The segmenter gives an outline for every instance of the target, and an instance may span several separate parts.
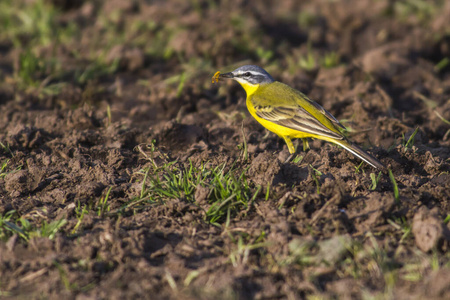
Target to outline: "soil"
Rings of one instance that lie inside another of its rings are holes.
[[[194,1],[171,1],[82,1],[53,1],[61,27],[73,22],[82,29],[74,44],[51,43],[37,48],[40,58],[60,60],[65,76],[49,80],[50,84],[65,82],[59,94],[44,93],[44,85],[31,89],[17,83],[17,60],[21,51],[5,38],[0,44],[0,142],[0,162],[8,162],[0,181],[0,216],[13,215],[12,223],[25,230],[20,220],[28,220],[31,227],[42,231],[42,225],[65,219],[65,224],[53,235],[20,236],[20,231],[7,231],[0,243],[0,296],[7,298],[148,299],[302,299],[314,295],[325,298],[358,299],[372,295],[390,299],[445,299],[450,293],[449,217],[450,213],[450,95],[450,65],[435,67],[450,54],[450,2],[446,2],[428,18],[413,10],[404,15],[393,1],[316,1],[299,4],[295,1]],[[226,72],[249,62],[266,68],[276,79],[303,91],[351,129],[349,137],[391,169],[399,192],[387,173],[382,173],[375,188],[370,175],[379,173],[338,147],[318,140],[310,141],[311,149],[304,154],[299,143],[300,162],[285,162],[288,152],[284,142],[254,121],[245,108],[245,93],[237,83],[227,82],[211,85],[211,77],[217,69]],[[204,215],[211,205],[209,191],[198,185],[192,202],[185,197],[167,198],[161,203],[134,203],[141,194],[145,170],[173,161],[177,167],[189,166],[213,168],[224,163],[245,171],[252,194],[261,189],[248,206],[213,225]],[[153,21],[152,33],[122,37],[124,42],[107,50],[105,58],[108,64],[118,63],[116,70],[82,82],[72,79],[78,67],[89,65],[89,55],[107,45],[105,24],[125,29],[134,21]],[[339,64],[329,68],[318,63],[312,69],[302,69],[295,63],[311,51],[317,59],[332,51],[339,56]],[[175,54],[160,58],[147,49],[155,41],[158,28],[171,28],[168,47]],[[107,198],[108,211],[98,212],[99,200]],[[144,42],[130,45],[127,41],[144,37]],[[45,70],[34,78],[41,81],[48,76]],[[405,145],[417,127],[414,142]],[[247,145],[248,159],[243,156],[244,141]],[[80,223],[80,209],[88,208]]]

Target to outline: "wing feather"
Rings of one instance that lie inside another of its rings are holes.
[[[345,130],[347,129],[330,113],[319,104],[318,103],[311,100],[307,97],[305,96],[308,101],[313,105],[323,114],[331,121],[336,125]]]
[[[254,94],[251,99],[252,105],[254,106],[256,114],[259,117],[285,127],[307,133],[329,137],[335,139],[345,139],[336,127],[345,128],[339,121],[321,106],[317,103],[311,100],[303,94],[279,82],[275,82],[274,88],[283,89],[283,94],[286,97],[275,102],[271,99],[280,95],[280,91],[272,90],[267,90],[263,93]],[[324,124],[316,117],[299,104],[309,105],[309,110],[316,111],[326,117]],[[333,127],[331,130],[328,126]]]

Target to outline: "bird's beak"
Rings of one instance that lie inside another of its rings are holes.
[[[224,73],[219,75],[219,78],[225,78],[230,79],[234,78],[234,74],[231,72],[227,73]]]

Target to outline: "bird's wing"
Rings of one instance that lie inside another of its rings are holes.
[[[298,91],[293,89],[288,86],[278,82],[275,82],[263,87],[261,91],[253,94],[250,100],[256,112],[259,117],[285,127],[295,130],[316,135],[329,137],[335,139],[345,139],[336,127],[337,126],[344,128],[332,115],[316,102],[314,102]]]
[[[319,104],[317,102],[313,101],[306,96],[307,95],[302,94],[305,98],[308,101],[324,115],[334,124],[341,128],[342,129],[347,130],[332,114],[325,109]]]

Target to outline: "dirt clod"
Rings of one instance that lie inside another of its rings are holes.
[[[449,242],[450,240],[450,232],[444,224],[439,216],[439,210],[436,208],[430,210],[422,205],[414,216],[413,220],[412,231],[415,237],[415,241],[418,248],[425,252],[427,252],[438,246],[440,242],[446,241]]]

